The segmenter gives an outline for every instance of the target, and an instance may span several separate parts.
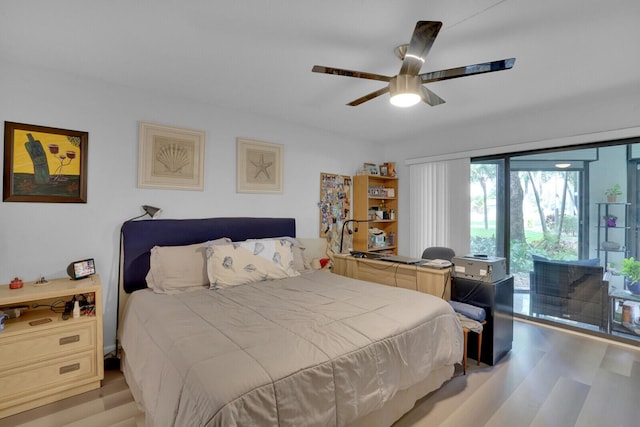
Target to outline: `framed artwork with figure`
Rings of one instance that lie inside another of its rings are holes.
[[[12,202],[87,203],[87,182],[88,132],[63,129],[5,121],[4,138],[3,202]]]

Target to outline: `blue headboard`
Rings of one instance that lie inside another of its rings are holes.
[[[125,222],[121,229],[123,259],[121,261],[121,271],[123,288],[128,293],[147,287],[145,279],[150,266],[150,250],[155,246],[177,246],[198,243],[223,237],[227,237],[234,241],[240,241],[255,238],[263,238],[287,236],[295,237],[295,219],[290,218],[221,217],[223,218],[189,219],[168,219],[133,221]]]

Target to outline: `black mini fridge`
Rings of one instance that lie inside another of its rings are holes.
[[[512,349],[513,333],[513,294],[514,290],[513,277],[509,276],[499,281],[489,283],[456,277],[452,278],[452,300],[457,301],[484,308],[486,312],[487,323],[484,327],[481,352],[481,362],[490,365],[494,365]],[[477,360],[477,348],[475,338],[469,338],[468,357]]]

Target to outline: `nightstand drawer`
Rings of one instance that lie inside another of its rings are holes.
[[[74,353],[89,348],[95,348],[96,342],[96,321],[75,324],[65,324],[61,327],[9,337],[0,341],[0,369],[8,369],[14,366],[23,366],[32,362],[51,359],[66,354]]]
[[[88,351],[14,369],[0,372],[0,408],[3,409],[7,401],[19,399],[21,395],[31,398],[63,384],[70,384],[85,379],[97,378],[98,373],[95,350]]]

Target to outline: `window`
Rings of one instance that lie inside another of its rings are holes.
[[[494,256],[504,256],[504,228],[505,221],[503,208],[504,204],[504,160],[473,161],[470,167],[471,197],[470,203],[471,209],[471,237],[470,246],[472,254],[484,254]]]
[[[613,143],[521,153],[472,159],[470,170],[470,246],[472,252],[506,257],[510,274],[514,275],[514,314],[596,334],[613,335],[616,339],[635,341],[640,340],[635,331],[640,317],[625,327],[621,319],[625,304],[640,306],[640,296],[629,294],[623,276],[618,273],[621,261],[630,256],[638,257],[636,225],[640,217],[636,194],[640,184],[640,145],[636,140]],[[607,202],[605,190],[617,184],[621,189],[620,199],[614,203]],[[617,226],[607,227],[604,216],[608,214],[619,217]],[[620,299],[612,297],[617,291],[626,292]]]

